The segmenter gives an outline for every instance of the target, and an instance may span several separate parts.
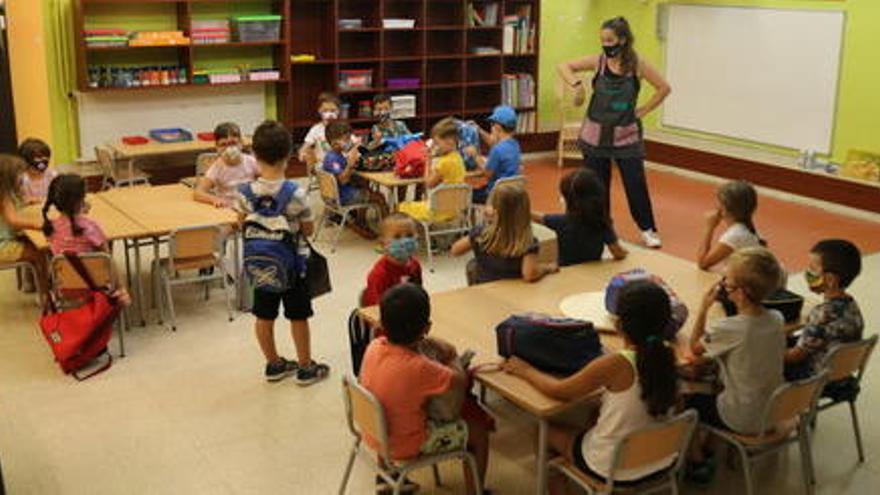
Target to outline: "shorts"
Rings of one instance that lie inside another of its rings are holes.
[[[589,467],[583,456],[582,445],[587,431],[584,431],[576,436],[572,448],[571,456],[576,467],[581,471],[591,477],[601,481],[603,483],[607,482],[606,478]],[[668,468],[666,468],[639,478],[631,480],[615,480],[614,485],[621,488],[634,487],[647,483],[657,481],[667,476]]]
[[[421,454],[426,455],[432,455],[465,449],[469,435],[467,423],[463,420],[458,420],[450,422],[439,422],[432,420],[427,420],[427,431],[428,437],[422,445],[420,449]]]
[[[712,427],[724,430],[732,430],[724,422],[719,413],[717,405],[717,396],[708,394],[693,394],[685,397],[685,407],[694,409],[698,412],[699,420],[702,423]]]
[[[21,261],[25,249],[25,245],[22,241],[16,240],[4,240],[0,242],[0,262],[7,263],[11,263]]]
[[[280,303],[284,304],[284,315],[287,320],[306,320],[314,315],[311,303],[311,299],[307,293],[305,283],[298,283],[284,292],[279,293],[255,289],[253,296],[252,313],[257,319],[274,321],[278,316]]]

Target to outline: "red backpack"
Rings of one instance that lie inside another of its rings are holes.
[[[121,305],[104,289],[97,287],[80,258],[75,253],[64,253],[65,257],[89,288],[85,303],[78,307],[59,311],[51,296],[39,323],[42,331],[61,369],[67,374],[72,374],[78,380],[84,380],[108,369],[112,364],[112,357],[107,350],[113,329],[113,324],[121,310]],[[107,363],[85,376],[81,376],[77,373],[103,354],[107,354]]]
[[[395,153],[395,162],[394,171],[396,176],[400,178],[415,178],[424,176],[427,164],[428,149],[424,141],[420,140],[416,140],[408,143],[401,149]]]

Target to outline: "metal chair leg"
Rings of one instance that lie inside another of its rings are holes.
[[[170,280],[170,274],[169,274],[163,270],[161,273],[165,292],[169,319],[172,331],[176,331],[176,318]]]
[[[850,401],[849,403],[852,421],[856,441],[857,451],[858,449],[859,462],[862,463],[865,461],[864,454],[860,428],[856,407],[855,401]]]
[[[435,487],[439,487],[443,486],[442,481],[439,470],[439,465],[437,464],[433,464],[432,466],[432,470],[434,479]]]
[[[801,458],[802,476],[805,488],[805,493],[812,495],[814,486],[809,447],[807,443],[807,428],[799,424],[798,429],[798,442]]]
[[[117,333],[119,344],[119,350],[120,358],[124,358],[126,356],[125,351],[124,337],[124,333],[126,328],[126,318],[125,313],[128,311],[124,308],[123,308],[116,323],[117,325]]]
[[[344,230],[348,220],[350,210],[344,209],[342,214],[342,218],[331,247],[331,252],[335,253],[341,235]]]
[[[472,475],[473,483],[474,493],[482,493],[483,490],[482,481],[480,477],[475,457],[471,453],[466,453],[465,456],[466,462]]]
[[[422,223],[422,228],[423,226],[425,236],[426,250],[428,258],[429,269],[431,273],[434,273],[435,268],[431,243],[430,226],[426,223]]]
[[[355,441],[350,453],[346,466],[339,490],[339,495],[345,495],[346,488],[352,471],[354,462],[356,458],[359,445],[359,441]]]
[[[228,321],[233,321],[234,317],[233,311],[234,301],[233,303],[234,298],[229,289],[229,283],[228,281],[230,277],[228,273],[225,268],[225,264],[221,261],[219,269],[222,275],[221,280],[224,293],[226,297],[227,309]]]
[[[329,217],[328,208],[327,210],[326,206],[322,213],[321,217],[319,221],[316,229],[313,235],[313,242],[318,242],[320,234],[322,230],[324,225],[327,221]]]
[[[744,447],[736,445],[737,450],[739,451],[742,463],[744,477],[746,485],[746,495],[754,495],[754,491],[752,475],[751,470],[751,462],[748,456],[748,454]]]

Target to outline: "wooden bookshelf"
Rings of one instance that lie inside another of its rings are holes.
[[[379,93],[416,95],[417,111],[415,118],[404,119],[413,131],[426,131],[439,120],[450,115],[468,119],[484,119],[501,100],[502,75],[508,73],[529,73],[534,81],[534,92],[538,95],[540,0],[498,0],[497,24],[489,26],[468,26],[468,4],[485,5],[493,1],[431,0],[289,0],[288,30],[291,34],[289,52],[293,55],[307,54],[315,56],[315,61],[290,63],[289,84],[279,86],[278,114],[294,133],[295,140],[302,140],[308,129],[316,120],[315,102],[320,92],[335,91],[349,107],[348,121],[357,129],[367,127],[376,121],[358,114],[358,103]],[[504,15],[514,15],[522,5],[531,8],[531,22],[535,27],[534,53],[502,54]],[[338,89],[338,73],[346,69],[373,69],[373,87],[361,89]],[[383,29],[383,18],[402,18],[415,19],[414,29]],[[419,78],[418,87],[405,89],[388,89],[387,80],[393,78]],[[339,19],[362,19],[362,28],[339,29]],[[477,54],[472,51],[477,47],[496,47],[500,53]],[[517,110],[538,112],[537,103]]]
[[[146,91],[185,87],[224,86],[267,84],[285,85],[289,83],[290,47],[290,23],[287,16],[291,10],[290,0],[143,0],[136,2],[129,0],[74,0],[73,28],[75,40],[77,88],[84,92]],[[232,41],[224,43],[176,45],[100,47],[87,46],[84,33],[94,21],[101,27],[111,27],[132,30],[180,30],[189,38],[193,20],[199,16],[199,9],[206,6],[214,8],[225,5],[234,7],[243,4],[264,6],[266,12],[282,16],[281,38],[277,41],[256,41],[248,42]],[[256,50],[271,50],[272,66],[280,72],[280,80],[262,81],[249,80],[219,84],[193,84],[193,72],[200,68],[200,61],[209,59],[212,53],[221,52],[235,56],[235,51],[241,51],[242,58]],[[181,84],[132,87],[89,87],[89,69],[90,65],[105,66],[167,66],[182,67],[186,69],[186,82]],[[129,19],[136,16],[139,20],[134,24]]]

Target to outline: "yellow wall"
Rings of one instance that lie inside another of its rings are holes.
[[[41,3],[27,0],[14,0],[7,3],[9,50],[13,98],[15,107],[16,123],[19,140],[28,137],[38,137],[52,144],[53,140],[49,79],[46,61],[46,41],[44,27],[43,7]]]
[[[845,11],[847,16],[842,63],[831,155],[835,161],[844,161],[850,149],[880,152],[880,140],[878,136],[880,112],[880,31],[880,0],[848,0],[844,1],[806,0],[592,0],[589,23],[597,26],[605,19],[620,15],[626,16],[630,21],[637,40],[637,49],[643,57],[662,68],[664,47],[655,37],[656,9],[658,3],[676,3],[808,9],[836,9]],[[797,152],[733,139],[674,129],[665,129],[660,122],[660,112],[656,112],[646,119],[646,128],[699,137],[712,140],[792,154]],[[772,70],[772,68],[758,68],[755,70]],[[644,97],[651,93],[646,91]]]

